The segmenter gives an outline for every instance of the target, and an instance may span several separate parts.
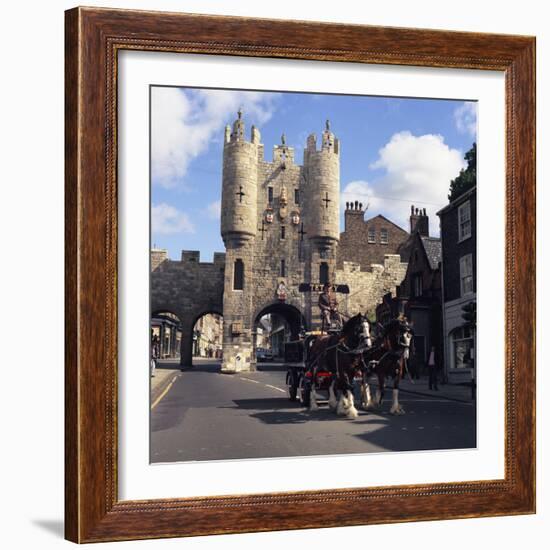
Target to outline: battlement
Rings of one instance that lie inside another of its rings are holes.
[[[192,262],[199,263],[200,261],[200,251],[190,250],[182,250],[181,255],[181,261],[184,262]]]
[[[304,153],[305,160],[310,154],[315,153],[329,152],[339,156],[340,150],[340,142],[330,130],[330,123],[327,119],[325,131],[322,133],[321,148],[317,150],[317,138],[316,134],[310,134],[307,139],[306,146]]]
[[[213,262],[200,262],[200,251],[192,250],[181,250],[181,262],[189,264],[189,263],[200,264],[205,266],[210,265],[225,265],[226,252],[214,252],[213,258]]]
[[[160,265],[168,259],[168,253],[166,249],[151,249],[151,270],[154,271]]]
[[[275,145],[273,149],[273,162],[275,163],[294,164],[295,155],[294,148],[288,146],[286,144],[282,145]]]

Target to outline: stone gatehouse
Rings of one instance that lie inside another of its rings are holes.
[[[211,313],[223,314],[223,372],[255,369],[256,335],[260,318],[269,312],[284,317],[290,328],[291,337],[297,337],[301,329],[309,330],[320,327],[320,317],[317,305],[318,293],[300,293],[299,286],[302,282],[348,284],[351,294],[340,296],[341,311],[350,314],[374,310],[384,294],[393,293],[404,277],[407,265],[403,263],[398,250],[408,233],[391,224],[390,244],[386,243],[376,255],[376,262],[364,264],[370,258],[357,252],[366,244],[361,237],[354,239],[339,230],[340,196],[340,144],[327,121],[319,144],[315,134],[308,136],[302,165],[296,163],[294,147],[288,146],[284,134],[273,150],[272,160],[266,160],[259,130],[252,125],[249,141],[245,136],[245,124],[240,110],[237,119],[225,129],[223,154],[221,234],[227,251],[215,254],[213,262],[201,262],[198,251],[183,251],[180,261],[169,260],[165,250],[151,251],[151,312],[170,311],[179,317],[182,325],[181,363],[191,365],[193,325],[202,314]],[[346,208],[346,224],[352,209],[354,219],[365,214],[357,203]],[[358,223],[354,222],[353,234],[358,234]],[[345,247],[338,249],[341,241],[345,241]]]

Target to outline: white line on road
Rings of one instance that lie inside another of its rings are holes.
[[[273,386],[269,384],[265,384],[265,386],[276,390],[281,392],[286,393],[286,390],[282,389],[278,387]]]
[[[174,383],[179,376],[180,375],[177,375],[173,377],[171,381],[168,385],[158,397],[151,406],[151,410],[153,410],[168,392],[171,388]]]
[[[258,384],[265,385],[264,386],[278,391],[286,394],[286,390],[269,384],[266,384],[256,380],[244,377],[241,377],[240,379]]]

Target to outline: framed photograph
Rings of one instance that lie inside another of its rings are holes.
[[[78,543],[535,513],[535,41],[533,37],[87,8],[66,11],[66,538]]]

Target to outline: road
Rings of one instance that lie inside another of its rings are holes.
[[[323,404],[319,411],[311,412],[301,407],[299,403],[289,401],[285,383],[285,371],[272,366],[253,373],[221,374],[219,363],[202,362],[181,374],[151,411],[151,462],[195,461],[229,459],[302,456],[396,451],[468,448],[475,447],[475,406],[471,403],[446,399],[436,394],[432,397],[401,391],[400,400],[407,413],[402,416],[390,416],[391,388],[386,394],[386,399],[381,412],[359,411],[359,417],[355,420],[338,417]]]

